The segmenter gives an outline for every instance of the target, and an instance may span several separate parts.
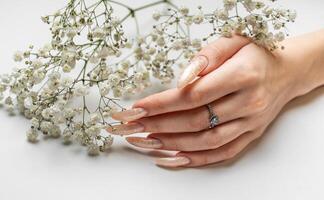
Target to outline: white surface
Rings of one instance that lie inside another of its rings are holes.
[[[124,141],[119,138],[111,153],[95,158],[87,157],[83,150],[75,146],[66,147],[53,140],[43,141],[34,146],[25,141],[25,132],[28,126],[28,121],[20,117],[9,117],[5,111],[0,110],[1,131],[0,136],[0,200],[32,199],[36,200],[45,199],[49,200],[68,199],[141,199],[145,200],[174,199],[178,200],[187,199],[218,199],[222,200],[253,199],[275,200],[286,199],[324,199],[323,189],[324,181],[324,159],[322,153],[324,149],[324,88],[312,93],[306,97],[300,98],[291,103],[280,116],[262,139],[235,162],[228,165],[207,167],[198,169],[170,170],[159,168],[152,164],[152,157],[135,151],[128,147]],[[13,52],[18,49],[23,49],[31,42],[37,46],[46,42],[49,36],[46,25],[39,21],[39,17],[63,6],[65,0],[46,1],[42,0],[16,1],[0,1],[0,73],[9,72],[14,65],[11,59]],[[290,7],[297,9],[299,15],[297,23],[289,29],[293,34],[297,34],[314,30],[324,27],[323,1],[319,0],[278,1]],[[207,3],[215,1],[206,0],[201,3],[211,6]]]

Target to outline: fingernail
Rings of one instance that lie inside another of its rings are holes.
[[[199,74],[201,72],[207,67],[208,63],[208,61],[207,57],[203,56],[199,56],[195,58],[194,58],[189,65],[183,72],[178,81],[178,88],[183,88],[196,78]]]
[[[114,113],[112,116],[113,119],[126,122],[133,121],[141,118],[146,116],[148,113],[145,109],[141,108],[132,108],[134,109],[127,110],[120,112]]]
[[[129,124],[124,124],[108,127],[107,130],[110,133],[116,135],[131,135],[129,134],[144,132],[144,126],[142,124],[138,123],[127,123]]]
[[[159,158],[155,160],[156,165],[158,165],[164,167],[179,167],[187,165],[191,162],[189,158],[185,157],[168,157],[166,158]]]
[[[145,148],[149,148],[154,149],[161,148],[163,146],[161,141],[157,139],[151,138],[135,137],[127,137],[126,140],[131,144],[138,147]]]

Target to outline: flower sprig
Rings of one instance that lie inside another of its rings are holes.
[[[90,155],[95,155],[110,148],[113,142],[112,136],[107,133],[100,131],[115,123],[110,118],[112,113],[124,109],[119,102],[119,98],[128,95],[139,93],[150,85],[152,76],[164,83],[168,83],[175,77],[174,70],[175,66],[184,67],[201,47],[206,43],[218,36],[230,37],[234,33],[248,37],[257,44],[271,50],[277,49],[279,42],[283,40],[287,34],[286,23],[295,21],[296,13],[290,10],[273,8],[265,3],[271,1],[241,0],[224,0],[222,8],[210,13],[205,13],[202,7],[198,7],[197,11],[193,13],[186,7],[178,7],[168,0],[157,1],[137,8],[132,8],[117,1],[107,0],[98,0],[94,4],[88,5],[86,0],[70,0],[66,6],[53,14],[42,17],[42,21],[50,26],[51,42],[38,49],[32,46],[24,51],[17,51],[12,58],[21,66],[9,74],[2,75],[0,83],[0,95],[9,113],[14,113],[16,108],[27,118],[31,120],[31,127],[27,132],[27,137],[30,142],[37,142],[40,134],[55,138],[61,137],[65,144],[75,141],[87,147]],[[167,11],[161,11],[153,13],[152,18],[157,21],[148,34],[141,34],[138,30],[136,35],[128,37],[123,28],[124,22],[130,18],[137,20],[136,14],[141,10],[164,3],[170,7]],[[210,31],[206,36],[194,38],[191,34],[192,29],[199,28],[202,24],[209,25]],[[128,10],[128,14],[124,16],[115,15],[114,6],[121,6]],[[97,105],[92,108],[88,105],[88,98],[94,94],[98,95]]]

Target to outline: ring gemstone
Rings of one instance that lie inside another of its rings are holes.
[[[216,115],[212,115],[214,116],[211,116],[210,121],[210,127],[208,128],[214,128],[216,125],[217,127],[217,125],[219,122],[218,117]]]
[[[219,120],[218,116],[214,113],[212,108],[210,104],[208,104],[206,105],[209,113],[209,128],[213,128],[217,126],[219,124]]]

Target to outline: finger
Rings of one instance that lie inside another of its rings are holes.
[[[128,135],[140,132],[161,133],[197,132],[203,130],[207,129],[210,125],[210,114],[208,109],[205,105],[197,108],[189,110],[168,113],[149,117],[145,117],[128,124],[113,126],[113,129],[109,129],[107,130],[113,134],[122,135]],[[218,119],[218,125],[235,119],[241,118],[249,114],[249,110],[245,109],[247,100],[245,96],[240,93],[233,93],[235,94],[228,95],[216,101],[209,104],[213,113],[217,115]],[[143,127],[141,129],[133,125],[138,124]]]
[[[251,132],[248,132],[242,135],[233,141],[229,143],[214,150],[201,151],[195,152],[182,152],[178,153],[175,157],[163,158],[156,159],[156,164],[160,166],[167,167],[194,167],[203,166],[231,159],[233,158],[239,153],[250,143],[261,135],[261,132],[255,131]]]
[[[180,90],[176,89],[172,89],[149,96],[137,102],[133,105],[133,109],[113,114],[112,117],[117,120],[124,121],[133,121],[140,118],[145,117],[158,115],[160,114],[196,108],[207,104],[222,97],[240,90],[254,83],[256,79],[254,74],[248,73],[243,70],[239,70],[241,64],[238,59],[231,59],[224,63],[223,67],[216,70],[199,79],[192,84]]]
[[[145,138],[141,137],[127,137],[126,139],[129,143],[138,147],[164,150],[179,151],[199,151],[215,149],[228,143],[238,137],[245,132],[249,131],[249,127],[247,124],[247,119],[239,119],[221,125],[214,128],[202,131],[195,133],[176,133],[178,134],[170,133],[154,133]]]
[[[234,35],[230,38],[222,37],[215,41],[211,43],[202,49],[191,62],[189,66],[183,72],[178,81],[178,88],[183,88],[195,79],[198,75],[202,76],[207,74],[219,67],[227,60],[230,58],[244,46],[250,43],[249,39],[245,37],[237,35]]]
[[[196,132],[207,129],[210,125],[210,114],[206,106],[201,106],[201,107],[190,110],[181,111],[168,113],[140,119],[136,121],[144,126],[146,132],[157,133],[166,133],[189,132]],[[247,110],[243,109],[240,109],[244,107],[244,100],[241,95],[237,94],[233,94],[222,98],[210,104],[212,112],[217,115],[218,119],[218,124],[224,123],[244,116]]]

